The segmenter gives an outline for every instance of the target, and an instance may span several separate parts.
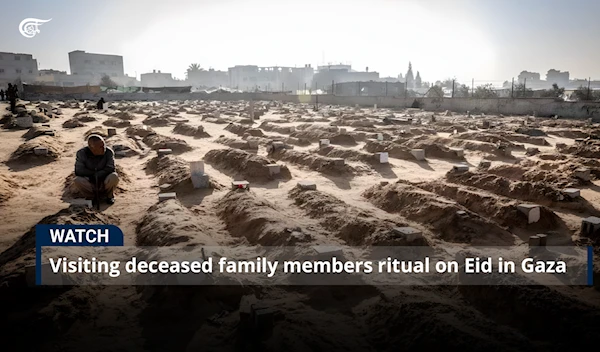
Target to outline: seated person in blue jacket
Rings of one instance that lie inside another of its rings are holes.
[[[114,151],[106,147],[104,139],[100,135],[92,134],[87,138],[88,146],[81,149],[76,153],[75,173],[76,177],[74,181],[74,185],[80,193],[89,199],[94,199],[97,191],[100,197],[104,196],[108,204],[115,204],[114,191],[119,182],[119,178],[115,170]]]

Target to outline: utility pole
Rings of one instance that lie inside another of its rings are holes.
[[[474,94],[474,78],[472,78],[472,93],[471,95],[473,98]]]
[[[521,97],[525,97],[526,93],[526,78],[524,78],[523,91],[523,96]]]
[[[282,94],[284,91],[284,82],[282,82]]]
[[[385,94],[387,97],[388,93],[388,83],[386,80],[385,84],[386,82],[385,87]]]
[[[588,80],[588,100],[591,100],[591,89],[590,91],[591,87],[590,85],[591,83],[591,77],[589,77]]]
[[[304,90],[303,95],[305,95],[307,91],[307,83],[304,83]]]
[[[453,80],[452,83],[452,93],[451,97],[453,98],[455,93],[455,80]]]
[[[513,94],[514,90],[514,77],[512,78],[511,93],[511,100],[514,96]]]
[[[331,95],[334,95],[334,88],[335,84],[333,79],[332,82],[332,86]]]

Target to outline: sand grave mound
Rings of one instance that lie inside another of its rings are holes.
[[[312,237],[308,234],[304,233],[300,227],[300,223],[282,212],[281,208],[257,196],[250,191],[236,191],[229,192],[217,202],[216,208],[217,214],[224,220],[227,229],[233,237],[244,238],[252,245],[259,244],[265,246],[281,246],[292,245],[298,242],[308,242]]]
[[[119,135],[114,135],[106,141],[106,146],[111,149],[115,152],[115,157],[127,157],[134,156],[142,154],[142,151],[139,147],[137,143],[133,139]]]
[[[546,137],[547,133],[539,129],[533,128],[518,127],[515,131],[518,134],[525,135],[533,137]]]
[[[41,126],[33,126],[24,134],[21,136],[26,140],[30,140],[40,136],[45,135],[46,132],[50,132],[54,130],[53,129],[49,127]]]
[[[403,143],[404,146],[411,149],[424,149],[426,157],[445,159],[460,160],[465,160],[464,155],[460,155],[455,151],[435,141],[437,137],[425,136],[419,136],[412,138]]]
[[[106,120],[101,123],[105,126],[118,128],[122,128],[131,126],[131,122],[126,120],[122,120],[114,118],[110,118]]]
[[[46,116],[42,114],[40,114],[34,111],[33,110],[30,114],[34,123],[46,123],[50,121],[50,119]]]
[[[524,143],[542,146],[548,146],[551,144],[543,137],[535,137],[527,135],[522,134],[499,132],[498,135],[503,137],[507,140],[512,141],[510,142]]]
[[[439,233],[440,238],[448,242],[470,243],[474,245],[512,245],[515,239],[513,235],[493,222],[479,216],[456,202],[402,181],[391,184],[374,186],[364,191],[362,196],[379,208],[391,213],[398,213],[410,220],[419,222],[431,228],[435,233]],[[465,213],[465,217],[459,215],[459,211]]]
[[[120,111],[112,114],[113,117],[122,120],[126,120],[128,121],[133,120],[136,118],[133,114],[128,111]],[[135,107],[130,107],[129,110],[131,110],[135,109]]]
[[[282,134],[289,134],[294,132],[295,131],[295,127],[291,126],[290,127],[282,126],[278,126],[273,123],[273,121],[263,121],[259,126],[259,128],[265,131],[274,132],[276,132]]]
[[[172,190],[176,190],[187,194],[193,191],[194,187],[191,178],[190,166],[188,162],[176,156],[170,155],[159,157],[155,157],[149,160],[145,165],[145,170],[155,175],[158,179],[158,183],[163,191]],[[220,190],[225,187],[212,179],[209,179],[209,188]]]
[[[72,118],[63,122],[62,127],[65,128],[71,129],[74,128],[87,126],[78,118]]]
[[[0,175],[0,204],[6,201],[14,195],[16,190],[20,188],[18,184],[15,182],[11,180],[6,176],[2,175]]]
[[[285,161],[308,167],[309,169],[330,175],[353,175],[359,173],[359,170],[347,164],[341,165],[336,165],[335,161],[331,158],[321,156],[287,149],[283,149],[271,153],[270,156],[278,160]]]
[[[516,181],[543,182],[560,189],[565,188],[589,184],[589,181],[582,180],[576,177],[576,170],[582,166],[574,162],[567,162],[560,160],[555,162],[549,161],[541,161],[525,160],[518,164],[510,165],[498,165],[488,169],[487,173],[505,177],[511,180]]]
[[[463,133],[468,131],[470,130],[466,127],[461,125],[451,125],[447,126],[442,126],[435,128],[436,132],[441,133],[452,133],[457,130],[457,133]]]
[[[312,143],[317,142],[321,139],[326,139],[330,137],[332,133],[325,130],[308,130],[300,131],[296,131],[290,134],[290,136],[295,138],[308,140]]]
[[[568,154],[573,155],[584,158],[588,158],[599,159],[600,157],[600,146],[591,144],[577,143],[573,145],[556,145],[557,151],[564,154]]]
[[[560,351],[565,349],[572,350],[587,348],[597,340],[597,332],[600,327],[600,315],[596,306],[590,305],[560,292],[550,287],[538,285],[521,275],[519,284],[507,285],[459,285],[458,290],[465,300],[475,308],[499,324],[510,327],[522,333],[533,341],[542,341],[553,346],[552,350]],[[481,279],[499,281],[501,274],[494,273]],[[459,281],[465,280],[465,274],[461,271],[459,275]],[[556,324],[558,318],[562,323]],[[574,342],[573,335],[578,337]]]
[[[548,130],[547,133],[549,135],[572,139],[585,138],[589,137],[590,133],[582,130],[557,130],[551,129],[553,130]]]
[[[535,345],[521,334],[486,317],[470,306],[448,300],[449,293],[442,292],[441,294],[428,290],[424,292],[404,292],[390,299],[384,298],[367,302],[356,308],[356,317],[361,323],[373,350],[390,350],[390,346],[402,346],[408,350],[436,351],[451,350],[468,352],[485,351],[510,351],[533,350]],[[435,330],[435,338],[430,334]]]
[[[62,200],[71,199],[84,198],[83,195],[78,192],[73,183],[76,177],[74,172],[73,172],[67,176],[64,181]],[[114,191],[115,195],[121,194],[127,190],[131,184],[131,179],[129,175],[122,166],[117,164],[115,167],[115,171],[119,177],[119,183]]]
[[[176,138],[162,135],[158,134],[150,134],[145,137],[141,140],[153,150],[164,149],[171,149],[175,153],[183,153],[194,149],[188,145],[186,141]]]
[[[101,126],[97,126],[89,130],[84,133],[84,139],[88,140],[87,139],[90,135],[95,134],[100,136],[106,139],[108,137],[108,133],[107,129]]]
[[[226,119],[221,117],[217,118],[215,118],[211,116],[203,116],[201,120],[202,121],[217,124],[229,124],[233,122],[229,119]]]
[[[248,181],[263,182],[267,182],[274,179],[285,180],[291,179],[291,174],[286,165],[280,165],[280,173],[272,176],[267,165],[271,164],[275,164],[275,161],[262,156],[255,155],[241,150],[228,148],[229,149],[220,149],[212,150],[206,153],[204,160],[220,171],[225,171],[234,175],[234,178],[241,178]]]
[[[321,226],[327,230],[334,232],[335,236],[343,240],[349,245],[354,246],[367,245],[375,245],[382,243],[400,245],[426,246],[428,242],[423,238],[408,243],[405,239],[394,236],[391,229],[395,227],[400,227],[407,226],[407,224],[379,218],[365,211],[352,206],[337,198],[329,194],[315,190],[303,190],[297,186],[288,192],[289,198],[293,199],[296,205],[302,209],[312,218],[319,219]]]
[[[7,280],[12,281],[9,285],[11,287],[17,287],[26,286],[24,267],[35,263],[35,224],[30,230],[23,235],[9,248],[0,254],[0,266],[1,274],[0,282]],[[85,224],[117,224],[118,220],[97,212],[84,206],[71,206],[53,214],[45,217],[36,224],[80,225]]]
[[[21,144],[11,155],[8,161],[10,163],[21,163],[31,161],[53,161],[59,158],[64,151],[63,143],[51,136],[41,136]],[[36,155],[34,151],[37,148],[43,148],[47,149],[47,155]]]
[[[188,246],[203,245],[216,246],[217,242],[207,233],[200,220],[196,215],[186,208],[178,200],[170,199],[156,204],[150,207],[138,223],[136,229],[136,245],[148,247],[182,245]]]
[[[353,136],[352,136],[348,134],[339,134],[333,136],[329,138],[331,144],[344,145],[348,145],[352,146],[357,145],[356,141]]]
[[[439,181],[429,181],[415,184],[418,187],[431,192],[455,201],[462,206],[501,225],[499,226],[506,227],[510,231],[514,228],[525,228],[531,230],[556,230],[561,223],[557,215],[545,206],[540,205],[540,220],[532,224],[528,224],[527,216],[519,211],[517,207],[520,203],[511,198],[504,197],[485,192],[480,189]]]
[[[143,125],[133,125],[127,128],[126,130],[126,134],[130,137],[134,137],[134,136],[143,138],[147,136],[152,134],[156,134],[156,133],[151,127]]]
[[[224,128],[225,130],[237,135],[241,136],[245,133],[251,129],[251,127],[241,125],[241,124],[230,123],[229,125]]]
[[[195,138],[208,138],[212,136],[205,132],[203,126],[194,126],[184,123],[177,123],[173,129],[172,133],[180,134],[188,136],[191,136]]]
[[[416,162],[415,157],[411,153],[410,149],[400,144],[393,142],[383,141],[367,140],[364,144],[363,149],[371,153],[383,152],[387,152],[390,157],[405,160],[412,160]]]
[[[252,147],[248,140],[241,140],[232,138],[224,137],[220,137],[214,141],[217,143],[222,144],[232,148],[244,150],[252,150],[256,151],[258,148],[258,144],[256,147]],[[267,142],[262,139],[260,140],[262,141]]]
[[[517,181],[513,181],[508,178],[488,173],[476,173],[469,171],[461,173],[449,173],[445,176],[449,182],[475,187],[502,196],[545,205],[550,205],[555,202],[559,201],[561,192],[552,186],[544,182]],[[569,198],[564,201],[572,200]]]
[[[494,134],[478,132],[464,132],[466,133],[461,133],[452,136],[452,138],[461,139],[471,140],[490,143],[495,144],[502,144],[510,146],[512,148],[518,148],[513,142],[502,136]]]
[[[162,116],[156,116],[148,117],[142,121],[142,124],[150,126],[161,127],[170,125],[172,122],[169,118],[161,115]]]

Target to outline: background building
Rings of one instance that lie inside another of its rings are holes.
[[[314,75],[311,88],[314,89],[330,90],[332,83],[357,82],[362,82],[375,81],[379,80],[379,72],[369,72],[367,67],[364,72],[354,71],[350,65],[341,65],[334,65],[318,66],[318,72]]]
[[[71,73],[73,75],[87,75],[100,76],[107,75],[111,77],[120,77],[124,76],[123,60],[123,56],[87,53],[84,51],[78,50],[69,53],[69,61]]]
[[[310,86],[314,73],[314,69],[309,64],[302,67],[281,67],[277,66],[267,67],[261,67],[253,65],[247,65],[237,66],[229,68],[229,87],[245,91],[261,90],[262,91],[294,91],[304,89],[304,85]]]
[[[5,89],[8,83],[14,83],[21,81],[25,83],[29,83],[35,81],[38,75],[38,64],[31,54],[0,52],[0,88]]]
[[[392,82],[370,81],[368,82],[351,82],[335,83],[334,89],[333,91],[335,95],[340,96],[399,96],[404,95],[405,88],[405,84],[401,82]]]

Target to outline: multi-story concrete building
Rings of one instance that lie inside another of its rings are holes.
[[[313,76],[312,89],[330,90],[332,83],[358,82],[379,81],[379,72],[369,72],[367,68],[365,72],[353,71],[350,65],[328,65],[324,66],[318,66],[318,72]]]
[[[206,70],[201,70],[188,72],[187,80],[189,84],[195,87],[220,87],[229,85],[229,81],[228,72],[224,71],[220,71],[212,69]]]
[[[267,67],[261,67],[253,65],[245,65],[243,66],[237,66],[229,68],[229,87],[237,89],[247,91],[259,90],[264,91],[294,91],[304,89],[305,84],[310,87],[314,71],[310,64],[303,67],[281,67],[277,66]]]
[[[550,85],[555,83],[560,87],[564,87],[568,85],[569,83],[569,76],[570,76],[568,71],[564,72],[558,71],[560,70],[551,69],[547,72],[546,79],[546,80]]]
[[[124,77],[123,56],[87,53],[84,51],[78,50],[69,53],[69,61],[71,73],[73,75],[90,75],[100,77],[107,75],[111,77]]]
[[[20,81],[24,83],[34,82],[38,75],[38,64],[31,54],[0,52],[0,89],[6,89],[8,83],[16,83]]]

